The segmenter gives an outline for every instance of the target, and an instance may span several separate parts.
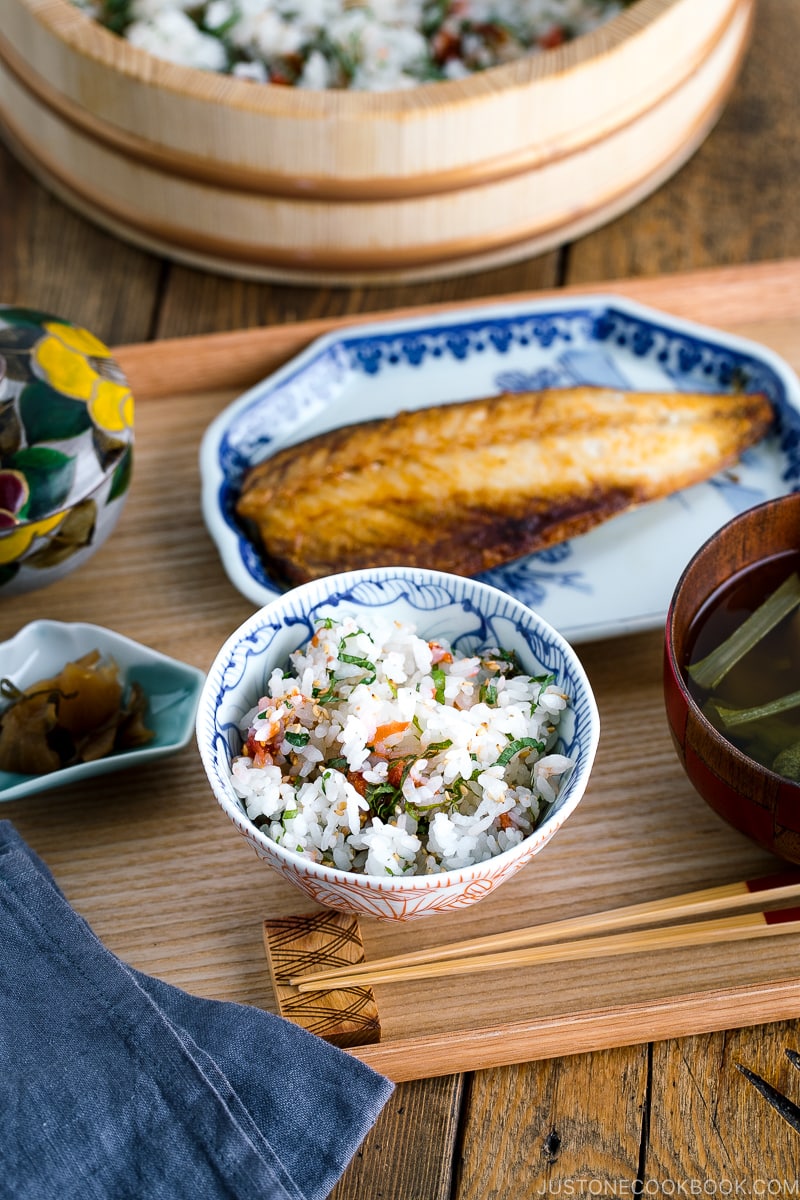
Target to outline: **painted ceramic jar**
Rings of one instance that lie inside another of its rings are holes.
[[[60,318],[37,311],[0,305],[0,580],[0,596],[28,591],[57,581],[83,562],[103,544],[118,520],[131,478],[133,440],[133,399],[127,382],[107,347],[91,333]]]

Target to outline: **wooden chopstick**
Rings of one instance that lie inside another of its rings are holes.
[[[390,967],[374,964],[372,969],[357,970],[349,968],[320,982],[309,976],[292,977],[298,993],[423,979],[563,961],[584,959],[741,940],[800,932],[800,907],[734,915],[710,920],[669,925],[571,941],[520,948],[475,956]]]
[[[533,946],[568,938],[588,936],[615,929],[645,925],[664,919],[675,921],[683,917],[704,915],[725,909],[734,910],[756,903],[761,905],[800,897],[800,872],[785,872],[754,879],[716,886],[678,895],[492,935],[445,944],[346,967],[348,977],[383,970],[470,957],[476,955]],[[289,978],[286,982],[295,986],[324,982],[337,979],[342,973],[341,968],[334,967]]]

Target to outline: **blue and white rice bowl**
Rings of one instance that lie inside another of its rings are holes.
[[[519,601],[486,583],[433,571],[390,567],[344,573],[312,582],[285,593],[252,615],[224,644],[210,668],[198,707],[197,737],[201,758],[217,801],[256,854],[321,905],[361,916],[404,920],[464,908],[489,895],[504,880],[511,877],[548,843],[579,803],[587,785],[599,741],[599,718],[591,687],[575,651],[549,624]],[[555,730],[545,752],[555,761],[571,760],[550,797],[545,788],[533,830],[489,857],[454,868],[433,860],[431,873],[369,874],[362,867],[347,869],[316,860],[269,835],[269,821],[256,822],[248,816],[248,790],[233,780],[234,763],[241,755],[244,736],[275,669],[287,670],[291,654],[308,644],[323,619],[337,623],[351,616],[368,628],[392,622],[415,629],[422,640],[448,644],[457,658],[493,648],[512,652],[526,675],[555,677],[552,691],[566,694],[567,705],[554,721]]]

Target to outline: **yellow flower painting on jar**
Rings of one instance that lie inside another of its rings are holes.
[[[133,398],[127,382],[107,347],[94,334],[67,321],[32,310],[0,305],[0,595],[27,591],[56,581],[95,552],[110,534],[120,514],[131,478],[133,439]]]

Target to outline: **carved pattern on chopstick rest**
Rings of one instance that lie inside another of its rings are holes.
[[[343,969],[364,961],[363,945],[357,919],[350,915],[331,912],[323,912],[302,916],[265,920],[263,928],[265,949],[280,1015],[342,1048],[373,1044],[380,1041],[380,1020],[372,989],[369,985],[358,985],[300,993],[288,981],[290,977],[323,967]]]

